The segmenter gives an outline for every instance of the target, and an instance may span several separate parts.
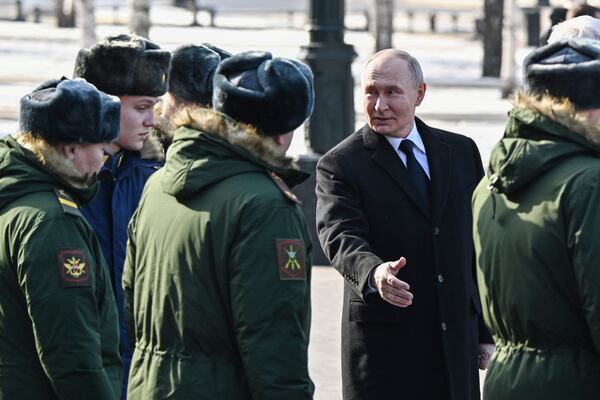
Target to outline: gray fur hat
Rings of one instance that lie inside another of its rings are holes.
[[[64,78],[60,80],[50,80],[44,83],[22,98],[20,102],[20,116],[19,123],[21,132],[27,132],[52,144],[63,143],[109,143],[118,137],[120,125],[120,101],[117,97],[108,95],[98,90],[91,84],[82,79],[71,80]]]
[[[231,54],[210,44],[195,45],[191,44],[186,44],[175,49],[172,53],[172,62],[169,81],[169,92],[174,95],[186,101],[201,104],[210,105],[212,100],[212,82],[215,71],[221,60],[230,56]]]
[[[222,61],[216,71],[213,83],[213,108],[217,111],[224,113],[236,120],[252,125],[259,129],[264,135],[273,136],[290,132],[302,124],[312,113],[314,102],[313,75],[309,67],[299,61],[283,58],[273,58],[271,54],[267,52],[252,51],[238,54]]]
[[[600,91],[596,88],[600,78],[600,41],[580,38],[573,39],[560,41],[538,48],[528,55],[523,64],[526,89],[529,93],[536,94],[547,93],[556,98],[567,98],[574,104],[576,108],[582,110],[600,107]]]
[[[81,77],[93,84],[100,90],[113,95],[161,96],[167,91],[171,54],[167,51],[161,50],[158,45],[142,37],[131,34],[124,34],[113,36],[109,36],[88,49],[84,48],[80,50],[77,56],[74,71],[74,77]]]

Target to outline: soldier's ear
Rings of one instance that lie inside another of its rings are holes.
[[[73,160],[75,156],[76,150],[76,145],[74,144],[60,144],[56,146],[55,146],[59,152],[61,154],[66,158],[70,160]]]

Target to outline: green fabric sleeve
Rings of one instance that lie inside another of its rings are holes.
[[[289,204],[260,204],[255,207],[248,207],[243,211],[238,233],[229,263],[231,271],[230,288],[234,330],[252,398],[266,400],[285,399],[290,400],[311,399],[315,387],[309,377],[307,356],[310,324],[310,243],[301,214],[297,207]],[[286,259],[278,258],[278,245],[289,239],[302,241],[303,254],[295,254],[295,260],[300,260],[304,254],[304,275],[297,275],[291,280],[281,268],[285,269]]]
[[[64,214],[55,218],[46,219],[37,224],[21,248],[17,270],[19,282],[25,296],[34,334],[35,342],[41,364],[59,399],[117,399],[120,392],[120,377],[122,372],[117,371],[115,380],[114,369],[107,373],[103,360],[102,330],[110,327],[102,326],[108,322],[114,323],[113,330],[117,330],[116,311],[104,265],[102,261],[89,244],[95,237],[80,218]],[[77,279],[67,273],[64,263],[74,255],[83,267],[89,276]],[[113,315],[109,322],[105,318],[111,311]],[[68,251],[71,256],[64,256]],[[112,306],[112,310],[105,309]]]
[[[600,269],[598,265],[600,258],[600,247],[598,243],[600,236],[600,186],[598,182],[597,173],[589,174],[581,180],[581,184],[575,185],[571,191],[566,205],[568,230],[568,244],[571,254],[572,265],[579,294],[579,300],[583,314],[589,328],[589,333],[597,354],[600,354],[600,289]]]
[[[137,219],[137,210],[129,223],[128,230],[128,237],[125,260],[122,278],[123,295],[124,305],[124,317],[128,335],[131,345],[135,348],[135,328],[133,308],[133,298],[134,294],[133,290],[134,282],[134,272],[135,258],[136,254],[134,221]]]

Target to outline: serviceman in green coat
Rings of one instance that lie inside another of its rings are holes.
[[[0,248],[0,399],[74,399],[90,399],[107,400],[120,398],[122,367],[118,349],[119,340],[117,313],[106,265],[95,233],[80,213],[79,206],[92,198],[97,188],[96,175],[102,165],[104,146],[116,138],[119,130],[120,104],[118,98],[106,95],[84,80],[62,80],[47,81],[20,101],[20,133],[0,139],[0,234],[2,241]]]
[[[179,120],[165,166],[150,178],[145,188],[140,205],[130,225],[128,250],[123,280],[126,309],[135,343],[128,392],[129,400],[165,399],[290,400],[312,399],[314,387],[308,373],[307,356],[310,322],[311,244],[298,200],[288,187],[307,179],[306,174],[294,168],[290,159],[285,156],[294,131],[311,113],[313,106],[312,73],[307,66],[294,60],[274,58],[268,53],[250,52],[235,55],[221,62],[214,77],[213,109],[189,108]]]
[[[496,348],[484,385],[483,396],[485,400],[548,400],[557,399],[592,400],[600,397],[600,103],[600,41],[576,39],[556,43],[537,49],[527,57],[524,63],[526,90],[518,94],[503,137],[492,151],[488,177],[482,180],[473,196],[474,239],[477,256],[477,274],[485,322],[494,337]]]

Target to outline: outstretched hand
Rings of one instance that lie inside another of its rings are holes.
[[[403,257],[395,261],[385,262],[377,266],[371,278],[372,280],[371,285],[376,288],[382,298],[383,299],[393,305],[404,308],[412,304],[413,295],[410,291],[410,286],[406,282],[399,280],[396,276],[401,268],[403,268],[406,264],[406,259]]]

